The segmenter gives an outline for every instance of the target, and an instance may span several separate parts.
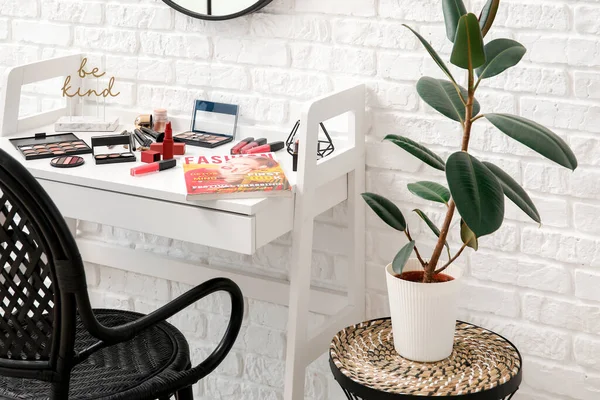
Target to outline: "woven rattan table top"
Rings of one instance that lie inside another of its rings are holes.
[[[330,364],[336,378],[343,387],[359,395],[383,393],[397,395],[393,398],[406,398],[428,396],[498,399],[516,391],[521,380],[521,357],[518,351],[508,340],[486,329],[463,322],[457,322],[455,337],[454,351],[449,358],[435,363],[418,363],[403,358],[394,350],[391,321],[387,318],[364,322],[344,329],[335,336],[330,347]],[[388,396],[374,396],[373,398],[392,398]]]

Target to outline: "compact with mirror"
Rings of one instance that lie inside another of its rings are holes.
[[[107,136],[96,136],[91,138],[93,156],[97,165],[130,162],[136,162],[136,155],[132,152],[133,146],[131,135],[109,135]]]
[[[257,11],[268,4],[273,0],[162,0],[168,5],[180,12],[195,18],[209,20],[224,20],[239,17]]]
[[[178,134],[173,136],[174,141],[187,144],[193,146],[208,148],[214,148],[230,142],[234,139],[237,127],[238,113],[238,105],[219,103],[200,100],[195,100],[190,131]]]

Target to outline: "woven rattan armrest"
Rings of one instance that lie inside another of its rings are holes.
[[[208,375],[218,367],[225,358],[231,349],[240,330],[242,319],[242,312],[234,314],[232,311],[232,317],[225,333],[223,337],[213,352],[203,361],[195,367],[189,369],[178,373],[164,382],[161,388],[161,392],[157,397],[165,396],[169,396],[176,391],[182,388],[191,386]]]
[[[86,290],[76,294],[79,308],[79,314],[84,325],[90,333],[101,341],[95,345],[79,353],[76,358],[76,363],[80,362],[96,351],[106,346],[128,341],[142,331],[171,317],[197,301],[215,292],[224,291],[230,295],[232,304],[230,320],[225,334],[217,349],[199,367],[208,368],[216,363],[215,367],[224,359],[236,339],[240,329],[243,317],[243,296],[239,287],[231,280],[224,278],[215,278],[195,287],[159,309],[132,322],[114,327],[107,327],[98,322],[91,307]]]

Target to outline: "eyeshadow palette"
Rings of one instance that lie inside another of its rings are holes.
[[[31,137],[10,139],[11,143],[19,150],[26,160],[32,160],[56,157],[57,156],[71,156],[75,155],[88,154],[92,153],[92,149],[82,140],[72,133],[49,135],[45,133],[38,133]]]
[[[71,168],[80,166],[84,164],[84,158],[77,156],[61,156],[52,159],[50,163],[52,167],[63,168]]]
[[[236,132],[239,107],[233,104],[219,103],[201,100],[196,100],[194,103],[190,131],[178,134],[173,136],[174,141],[184,143],[193,146],[208,148],[213,148],[233,141]]]
[[[212,148],[231,142],[234,138],[231,136],[227,136],[215,134],[199,132],[192,132],[191,131],[182,133],[173,136],[173,140],[176,142],[180,142],[195,146],[208,148]]]
[[[107,164],[127,162],[133,162],[137,161],[135,154],[131,150],[133,147],[132,139],[131,135],[108,135],[106,136],[100,136],[92,137],[92,148],[94,157],[96,164]]]
[[[126,152],[122,153],[100,154],[94,156],[96,164],[105,164],[125,162],[135,162],[136,160],[135,154],[131,152]]]

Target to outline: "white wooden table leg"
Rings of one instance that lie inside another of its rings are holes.
[[[285,382],[284,400],[304,400],[305,371],[311,360],[307,359],[305,349],[308,337],[308,310],[310,290],[311,267],[314,218],[306,201],[301,197],[298,201],[295,214],[294,229],[292,234],[293,240],[291,269],[290,274],[290,302],[289,306]]]
[[[355,315],[359,319],[364,319],[366,310],[366,282],[365,249],[366,245],[365,228],[365,207],[360,195],[365,189],[365,179],[364,160],[362,165],[348,175],[348,215],[349,219],[348,228],[351,239],[351,246],[348,255],[348,266],[349,270],[347,273],[348,281],[349,303],[355,307]]]
[[[360,195],[366,190],[366,153],[364,121],[364,87],[356,100],[359,104],[348,118],[350,137],[350,141],[354,146],[358,155],[354,161],[354,169],[348,175],[348,214],[349,222],[348,227],[351,237],[352,248],[348,255],[349,260],[348,283],[350,302],[355,308],[353,313],[357,319],[364,320],[366,312],[366,266],[365,247],[366,249],[365,204]]]

